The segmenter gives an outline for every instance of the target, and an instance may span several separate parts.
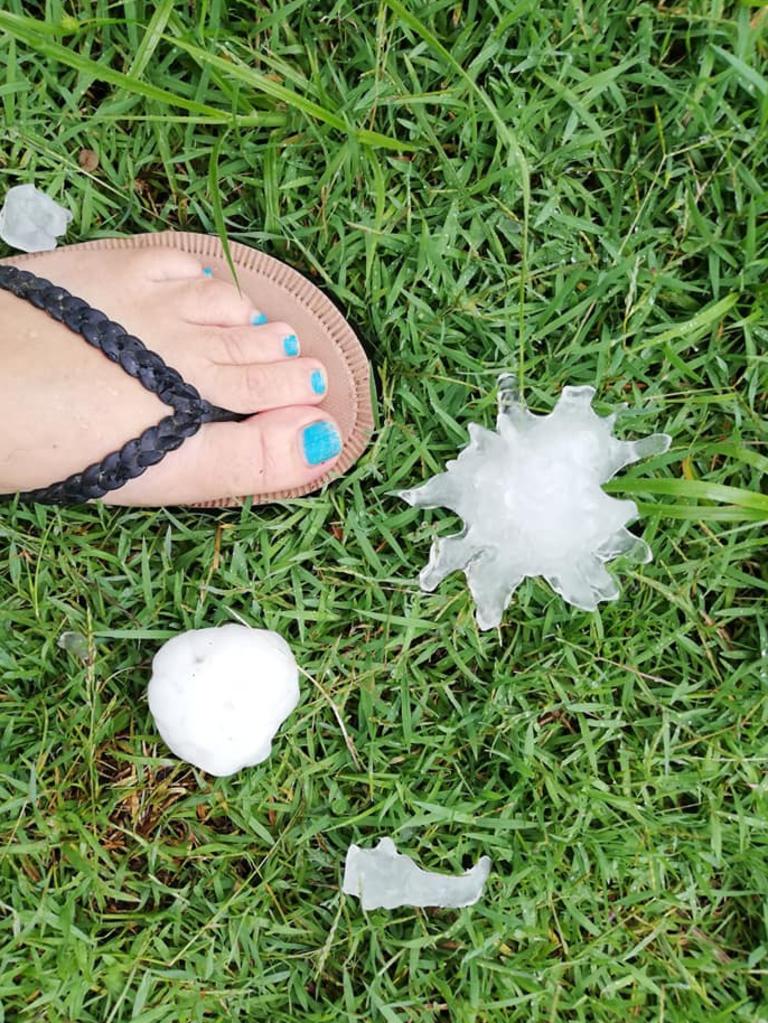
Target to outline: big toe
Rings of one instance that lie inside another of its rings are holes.
[[[141,476],[104,498],[107,503],[126,505],[157,505],[206,503],[251,495],[278,498],[295,489],[310,488],[314,481],[320,481],[336,463],[342,450],[341,434],[337,423],[325,413],[310,406],[295,406],[261,413],[243,421],[209,424]]]

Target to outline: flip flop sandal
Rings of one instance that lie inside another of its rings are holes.
[[[213,405],[141,341],[80,298],[14,264],[34,260],[34,254],[0,261],[0,287],[30,302],[70,328],[172,408],[172,413],[97,463],[59,483],[20,494],[21,499],[42,503],[73,504],[101,497],[144,472],[198,431],[204,423],[241,420],[249,417]],[[229,247],[240,288],[252,296],[269,320],[288,320],[301,338],[302,354],[322,360],[327,373],[328,391],[319,408],[333,416],[341,428],[342,454],[331,470],[304,486],[256,496],[253,502],[259,504],[306,495],[347,471],[364,451],[373,430],[369,368],[361,343],[333,303],[313,284],[290,266],[246,245],[230,242]],[[82,243],[66,247],[72,250],[109,249],[174,248],[196,255],[223,278],[232,277],[220,239],[199,233],[167,231]],[[243,503],[244,496],[197,503],[192,507],[228,507]]]

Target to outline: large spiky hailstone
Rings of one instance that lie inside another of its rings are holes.
[[[668,450],[670,437],[659,433],[631,443],[613,437],[616,414],[601,418],[590,408],[595,392],[593,387],[565,387],[553,412],[542,417],[531,413],[519,397],[514,378],[508,374],[499,379],[499,407],[496,432],[472,423],[469,427],[470,443],[444,471],[420,487],[399,495],[415,507],[448,507],[464,520],[463,532],[433,542],[430,559],[419,579],[423,590],[432,591],[452,571],[464,569],[477,609],[477,623],[482,630],[498,626],[514,592],[525,577],[542,576],[568,603],[591,612],[600,601],[615,600],[619,594],[618,586],[604,564],[622,553],[643,562],[652,559],[648,545],[625,528],[639,514],[634,501],[611,498],[600,487],[623,467],[642,458]]]

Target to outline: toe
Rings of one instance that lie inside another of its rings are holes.
[[[281,360],[299,356],[301,349],[300,339],[289,324],[282,322],[275,322],[260,326],[219,328],[212,332],[212,336],[204,338],[207,353],[213,362],[221,365],[240,366],[252,363],[277,362]]]
[[[338,460],[342,447],[340,429],[333,419],[311,407],[293,407],[266,412],[239,423],[209,424],[141,477],[128,483],[105,499],[109,503],[125,505],[155,505],[186,504],[252,495],[256,496],[277,494],[308,485],[324,476]]]
[[[129,277],[134,275],[155,282],[165,282],[189,280],[196,280],[200,278],[202,265],[198,259],[191,254],[172,248],[148,248],[131,253],[128,258],[130,268]]]
[[[239,413],[254,413],[294,405],[315,404],[323,400],[327,389],[326,375],[322,364],[313,359],[297,358],[273,363],[255,363],[243,365],[221,365],[210,368],[202,375],[205,379],[193,380],[203,396],[215,404]]]
[[[208,450],[205,455],[213,471],[219,465],[218,489],[232,495],[273,493],[301,486],[325,474],[339,458],[342,445],[338,425],[328,416],[318,414],[318,410],[311,407],[291,407],[261,414],[239,424],[214,424],[207,433]],[[224,463],[225,452],[230,454]]]
[[[233,284],[215,278],[204,273],[200,273],[195,281],[183,284],[176,298],[176,307],[182,319],[193,324],[229,327],[243,326],[259,321],[260,317],[259,311],[249,297],[239,291]]]

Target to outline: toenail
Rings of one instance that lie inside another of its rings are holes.
[[[316,370],[311,373],[311,384],[313,392],[318,395],[324,394],[326,389],[326,384],[322,371]]]
[[[332,424],[326,421],[317,421],[304,428],[302,432],[302,441],[305,459],[310,466],[315,466],[332,458],[339,454],[341,450],[341,440],[337,430]]]
[[[202,270],[203,275],[207,277],[212,277],[213,275],[213,269],[210,267],[203,267]]]
[[[254,326],[262,325],[268,322],[268,317],[262,312],[258,312],[251,315],[250,321],[251,325],[256,325]]]
[[[298,338],[295,334],[287,335],[283,340],[283,348],[286,355],[290,357],[298,356],[300,349]]]

